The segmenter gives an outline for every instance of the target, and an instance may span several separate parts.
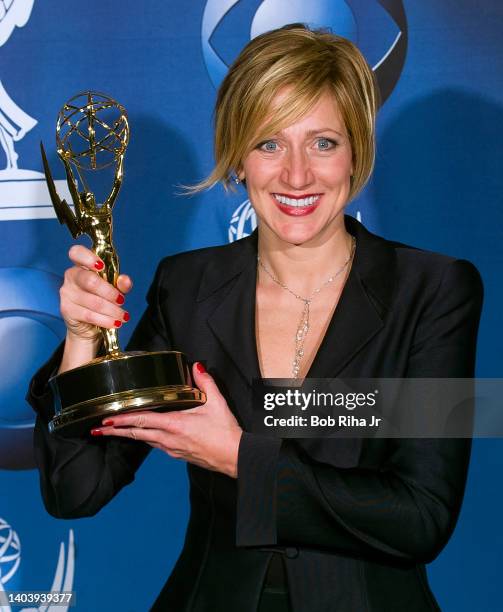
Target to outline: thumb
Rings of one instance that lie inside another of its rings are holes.
[[[222,396],[213,378],[206,370],[204,366],[201,362],[194,362],[192,369],[194,381],[199,389],[205,393],[208,398],[213,397]]]
[[[133,285],[131,278],[127,275],[123,274],[120,274],[117,279],[117,289],[121,292],[125,294],[129,292],[131,289]]]

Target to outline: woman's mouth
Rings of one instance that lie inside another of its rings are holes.
[[[293,216],[302,216],[310,214],[316,209],[323,194],[305,194],[301,196],[295,196],[277,193],[273,193],[272,196],[278,208],[284,213]]]

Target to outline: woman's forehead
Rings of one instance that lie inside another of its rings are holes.
[[[299,106],[299,113],[280,122],[275,131],[278,134],[299,131],[309,134],[325,130],[333,130],[344,136],[347,132],[343,117],[334,94],[326,89],[315,97],[303,97]],[[258,131],[262,133],[278,122],[288,109],[298,102],[300,97],[293,87],[285,87],[274,96],[265,120],[261,124]]]

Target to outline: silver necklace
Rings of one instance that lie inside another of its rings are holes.
[[[277,278],[265,265],[261,260],[260,255],[257,254],[257,262],[261,267],[273,281],[291,294],[297,299],[304,303],[303,309],[295,337],[295,353],[292,368],[292,378],[297,379],[299,374],[301,361],[304,355],[304,348],[305,342],[310,326],[310,305],[314,298],[322,289],[335,280],[346,268],[353,259],[356,247],[356,239],[352,235],[352,242],[349,256],[342,266],[320,286],[313,291],[308,297],[304,297],[294,292],[284,283]]]

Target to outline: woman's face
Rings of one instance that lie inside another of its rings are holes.
[[[284,242],[298,245],[313,241],[317,243],[330,237],[344,226],[342,212],[347,202],[352,171],[352,151],[346,129],[334,98],[326,91],[314,107],[299,120],[261,143],[246,156],[239,177],[245,179],[248,194],[258,218],[260,231],[270,233]],[[280,93],[275,100],[275,104],[281,104],[281,98],[285,95]]]

